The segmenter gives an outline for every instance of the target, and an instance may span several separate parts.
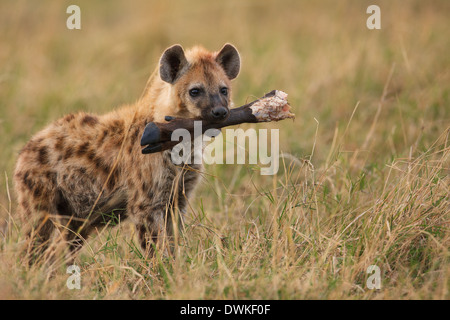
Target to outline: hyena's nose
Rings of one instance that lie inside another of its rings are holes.
[[[222,107],[216,107],[212,109],[212,114],[215,119],[220,120],[226,118],[226,117],[228,114],[228,109],[224,107],[220,106]]]

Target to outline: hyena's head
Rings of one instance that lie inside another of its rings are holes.
[[[159,71],[161,79],[171,85],[171,91],[177,105],[177,116],[184,117],[199,117],[206,120],[213,121],[222,121],[228,117],[231,104],[231,80],[235,78],[239,74],[240,66],[240,57],[238,52],[235,47],[230,44],[226,44],[220,51],[214,52],[208,51],[201,47],[196,47],[185,52],[180,45],[175,45],[167,49],[163,54],[160,60],[160,67]]]

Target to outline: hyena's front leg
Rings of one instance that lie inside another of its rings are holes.
[[[154,247],[167,249],[166,245],[171,243],[171,238],[173,234],[173,218],[177,213],[176,207],[179,207],[177,180],[178,175],[176,167],[170,162],[170,151],[166,151],[161,157],[153,157],[151,162],[148,166],[142,165],[136,175],[130,177],[128,181],[128,194],[127,211],[130,218],[135,224],[141,247],[145,250],[148,257],[155,253]]]
[[[155,253],[155,248],[162,248],[166,240],[169,241],[171,236],[173,233],[171,214],[171,208],[164,202],[155,203],[150,199],[137,203],[133,203],[129,204],[128,213],[129,211],[131,217],[135,224],[140,244],[145,253],[146,256],[151,256]]]

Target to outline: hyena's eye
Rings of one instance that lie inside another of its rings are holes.
[[[228,88],[224,87],[223,86],[220,90],[221,94],[225,95],[226,97],[228,94]]]
[[[190,89],[189,92],[190,96],[192,97],[196,97],[200,95],[201,91],[201,89],[197,88],[192,88],[194,89]]]

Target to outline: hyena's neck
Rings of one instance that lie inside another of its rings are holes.
[[[153,121],[158,122],[163,122],[165,116],[171,115],[175,115],[178,113],[179,105],[177,97],[171,85],[161,80],[160,78],[158,68],[152,74],[147,82],[145,89],[138,104],[139,106],[139,112],[142,114],[149,113],[153,116]]]

